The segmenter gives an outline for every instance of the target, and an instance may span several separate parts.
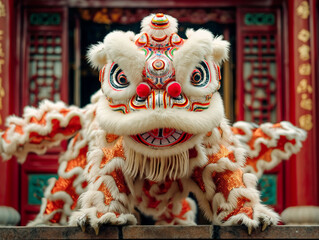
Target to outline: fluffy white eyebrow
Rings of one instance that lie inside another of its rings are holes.
[[[145,61],[145,56],[143,52],[139,50],[137,46],[135,45],[134,41],[135,33],[131,32],[114,31],[106,36],[104,40],[105,48],[108,57],[109,55],[110,62],[114,62],[118,63],[120,67],[124,72],[131,82],[137,83],[141,81],[142,77],[142,72],[144,67]]]
[[[184,79],[188,79],[188,77],[192,71],[201,61],[205,59],[209,59],[213,61],[218,65],[228,58],[229,46],[229,42],[222,40],[222,36],[217,37],[215,38],[211,32],[204,29],[200,29],[196,31],[190,29],[186,31],[187,39],[184,44],[179,50],[175,51],[173,62],[175,69],[177,81],[183,82]]]
[[[133,32],[113,31],[107,35],[104,39],[103,43],[100,43],[91,47],[88,53],[88,59],[92,66],[98,68],[102,67],[108,63],[116,62],[124,72],[127,77],[132,81],[137,83],[141,81],[143,68],[145,63],[145,56],[143,52],[138,49],[134,42],[135,35]]]
[[[184,82],[182,81],[189,78],[188,77],[198,63],[199,64],[206,56],[210,56],[212,53],[212,44],[213,36],[210,32],[206,30],[200,29],[195,32],[191,30],[191,34],[185,42],[183,46],[174,53],[173,62],[175,69],[177,79],[176,80],[180,82]]]

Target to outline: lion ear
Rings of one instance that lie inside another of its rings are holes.
[[[213,39],[212,46],[212,55],[215,62],[219,65],[223,63],[224,61],[228,60],[229,54],[230,43],[227,41],[225,39],[224,41],[222,36],[218,36]]]
[[[90,64],[93,68],[100,69],[106,64],[107,64],[107,55],[106,51],[105,44],[101,42],[97,43],[99,44],[91,45],[89,48],[87,55],[87,59]]]

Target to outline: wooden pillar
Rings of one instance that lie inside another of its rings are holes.
[[[286,182],[285,203],[287,208],[282,214],[284,222],[294,223],[298,223],[298,218],[302,218],[312,224],[313,219],[306,219],[307,215],[313,214],[313,211],[319,211],[318,182],[318,142],[317,138],[318,126],[318,82],[315,81],[318,67],[317,51],[316,0],[288,0],[288,20],[289,30],[288,34],[289,44],[288,50],[289,54],[289,76],[287,86],[289,90],[287,101],[288,118],[296,125],[302,128],[308,132],[308,136],[301,151],[293,158],[286,162]]]
[[[13,114],[19,99],[18,92],[19,87],[15,79],[15,73],[19,70],[19,66],[13,63],[16,61],[16,52],[17,54],[15,43],[16,24],[14,15],[16,14],[14,3],[16,1],[8,0],[0,0],[0,131],[4,129],[5,120],[7,116]],[[3,205],[13,207],[18,210],[19,204],[19,199],[18,195],[19,191],[18,182],[18,164],[14,161],[3,162],[0,158],[0,205]]]

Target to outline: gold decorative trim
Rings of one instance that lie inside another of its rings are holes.
[[[300,55],[300,59],[304,61],[309,60],[310,58],[310,47],[307,45],[304,44],[302,45],[298,48],[298,51]]]
[[[301,108],[305,109],[306,110],[311,111],[313,108],[313,104],[312,99],[308,98],[308,94],[304,93],[301,97],[302,99],[300,103]]]
[[[302,75],[309,76],[311,73],[311,65],[308,63],[303,63],[305,64],[301,64],[299,67],[299,74]]]
[[[0,17],[6,17],[6,11],[5,6],[2,0],[0,0]]]
[[[305,43],[306,42],[310,39],[310,32],[308,30],[304,29],[302,29],[298,34],[298,39],[303,42]]]
[[[307,93],[311,94],[313,91],[312,86],[309,84],[308,83],[307,79],[302,79],[299,83],[297,87],[297,93]]]
[[[312,115],[308,114],[305,114],[299,117],[299,123],[301,127],[302,128],[307,131],[311,130],[313,128],[313,124]]]
[[[298,7],[297,6],[296,12],[297,10],[297,15],[301,16],[302,19],[307,19],[309,16],[310,15],[309,4],[307,1],[302,1]]]

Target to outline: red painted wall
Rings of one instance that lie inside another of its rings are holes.
[[[6,116],[13,114],[17,108],[19,100],[19,85],[16,84],[15,76],[16,70],[16,55],[17,53],[15,44],[17,43],[15,35],[16,35],[17,26],[15,21],[17,12],[15,8],[16,8],[14,1],[8,0],[2,1],[4,8],[0,10],[0,33],[0,84],[0,114],[1,118],[0,124],[0,128],[4,130],[4,124]],[[18,190],[19,192],[18,180],[19,182],[18,164],[14,161],[4,162],[0,161],[0,205],[10,206],[18,209],[19,203]]]

